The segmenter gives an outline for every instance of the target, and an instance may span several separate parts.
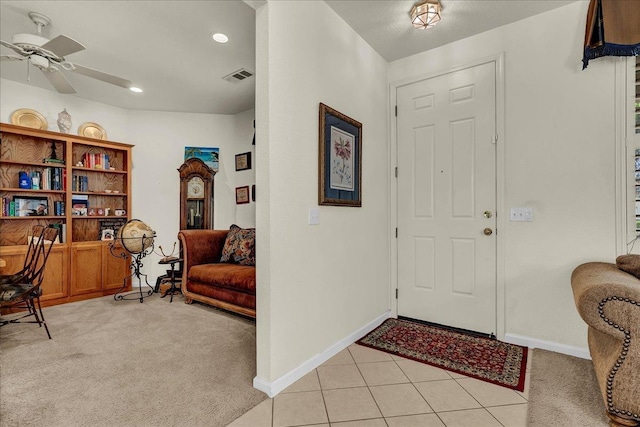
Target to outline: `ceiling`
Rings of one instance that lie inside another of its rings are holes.
[[[0,39],[10,42],[13,33],[35,33],[36,28],[26,14],[34,10],[50,17],[53,23],[42,31],[49,39],[63,33],[85,45],[86,50],[68,55],[67,60],[130,80],[145,91],[137,95],[125,89],[69,72],[64,74],[77,91],[76,96],[128,109],[221,114],[236,114],[254,107],[255,78],[251,77],[239,83],[228,83],[223,77],[241,68],[255,72],[255,10],[242,0],[216,1],[54,1],[0,0]],[[408,14],[415,0],[343,0],[326,2],[388,62],[433,48],[567,4],[573,1],[547,0],[442,0],[442,20],[435,28],[423,31],[413,29]],[[0,65],[0,77],[51,90],[50,83],[32,66],[28,83],[26,61],[3,61]],[[225,45],[211,41],[211,33],[224,32],[230,39]],[[0,54],[15,54],[12,50],[1,46]]]
[[[442,7],[441,20],[435,27],[425,30],[417,30],[413,28],[409,14],[410,10],[417,0],[373,1],[348,0],[327,0],[326,2],[339,15],[388,62],[441,46],[473,35],[566,5],[576,1],[546,0],[440,0]]]

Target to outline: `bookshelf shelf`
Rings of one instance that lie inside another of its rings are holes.
[[[117,174],[125,174],[125,176],[128,172],[127,171],[115,170],[109,170],[101,169],[89,168],[73,166],[72,169],[73,171],[90,172],[98,173]]]
[[[16,161],[8,160],[0,160],[0,164],[7,165],[21,165],[26,166],[43,167],[47,167],[64,168],[67,167],[63,164],[55,163],[33,162]]]
[[[66,219],[66,217],[64,216],[38,215],[40,216],[18,216],[4,217],[0,218],[0,219],[4,221],[23,220],[30,220],[32,221],[37,219],[38,220],[60,219]]]
[[[0,188],[0,192],[22,193],[37,194],[64,194],[67,193],[63,190],[44,190],[26,189],[16,188],[2,187],[4,188]]]
[[[119,197],[127,196],[127,194],[123,193],[103,192],[87,192],[73,191],[73,195],[90,195],[111,196],[121,196]]]
[[[81,216],[77,215],[72,217],[73,220],[91,220],[112,219],[121,219],[126,218],[122,216],[116,216],[112,215],[106,216],[91,215],[91,216],[87,215],[83,215]]]

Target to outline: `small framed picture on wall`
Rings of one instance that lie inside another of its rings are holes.
[[[235,155],[235,167],[236,171],[248,170],[251,169],[251,152],[244,152],[246,153],[242,153]]]
[[[238,187],[235,189],[236,193],[236,204],[243,204],[250,203],[250,201],[249,186],[244,186],[242,187]]]

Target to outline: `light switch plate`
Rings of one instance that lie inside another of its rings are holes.
[[[522,208],[510,208],[510,221],[521,222],[533,222],[533,208],[526,207]]]
[[[309,213],[309,224],[312,225],[318,225],[319,223],[319,209],[317,208],[310,208]]]

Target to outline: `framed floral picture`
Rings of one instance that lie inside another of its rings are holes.
[[[361,182],[362,170],[361,166],[362,132],[362,124],[355,120],[331,108],[324,104],[320,103],[319,122],[319,197],[318,204],[323,205],[361,207]]]

